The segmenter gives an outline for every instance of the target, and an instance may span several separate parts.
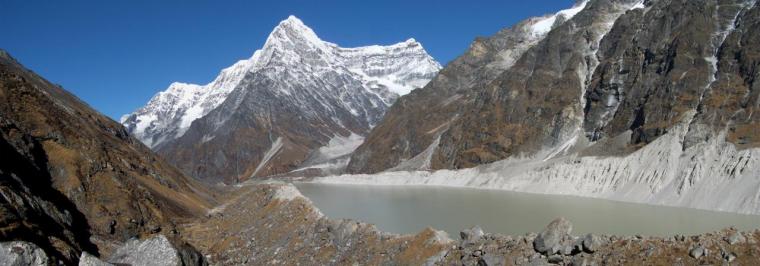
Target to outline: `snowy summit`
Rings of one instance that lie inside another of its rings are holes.
[[[166,90],[158,93],[143,107],[130,114],[123,116],[121,121],[133,135],[151,148],[155,148],[165,142],[181,137],[195,120],[204,116],[224,102],[232,91],[239,87],[242,82],[253,73],[261,73],[276,69],[286,65],[298,65],[310,74],[317,75],[327,74],[326,67],[343,71],[361,84],[364,89],[380,96],[382,101],[369,103],[389,106],[398,97],[423,86],[441,69],[441,65],[432,58],[417,41],[413,39],[387,46],[376,45],[352,48],[344,48],[332,43],[321,40],[314,31],[295,16],[291,16],[278,24],[270,34],[262,48],[258,50],[248,59],[242,60],[223,70],[216,79],[205,85],[188,84],[179,82],[172,83]],[[300,85],[297,81],[286,81],[287,85],[279,87],[280,93],[287,94]]]

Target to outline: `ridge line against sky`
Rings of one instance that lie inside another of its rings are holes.
[[[438,61],[443,65],[463,53],[476,36],[489,36],[526,18],[552,13],[573,6],[574,0],[534,0],[529,2],[517,0],[493,0],[462,3],[458,1],[300,1],[288,0],[269,2],[235,0],[231,1],[83,1],[8,0],[0,3],[0,22],[6,31],[0,41],[0,46],[29,68],[52,82],[60,84],[99,111],[116,120],[142,106],[157,93],[166,89],[173,82],[206,84],[215,78],[222,69],[250,56],[261,47],[273,28],[290,15],[295,15],[315,31],[320,38],[343,47],[354,47],[370,45],[388,45],[414,38]]]

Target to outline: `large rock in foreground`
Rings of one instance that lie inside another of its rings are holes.
[[[41,248],[32,243],[21,241],[14,241],[12,242],[4,242],[0,243],[0,265],[7,266],[41,266],[50,264],[49,258]]]
[[[96,257],[84,251],[80,257],[78,266],[111,266],[114,265],[103,261]]]
[[[185,244],[174,244],[163,235],[159,235],[152,238],[144,240],[138,240],[136,239],[128,241],[125,245],[115,251],[108,261],[117,265],[145,265],[186,266],[204,266],[208,264],[200,253],[190,246]]]
[[[570,234],[572,231],[572,224],[564,218],[558,218],[550,223],[536,238],[533,243],[536,251],[550,255],[556,254],[562,250],[562,245],[566,240],[570,240]]]

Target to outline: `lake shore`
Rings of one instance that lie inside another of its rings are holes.
[[[367,265],[386,264],[419,265],[478,265],[546,265],[550,263],[566,265],[598,265],[602,264],[633,265],[647,264],[660,265],[678,265],[719,264],[727,262],[749,265],[760,263],[760,230],[740,232],[733,228],[691,236],[658,237],[593,235],[585,248],[584,243],[588,235],[573,235],[572,231],[563,231],[552,235],[559,236],[549,250],[540,252],[536,248],[536,241],[540,238],[547,244],[546,232],[512,236],[483,232],[477,229],[464,230],[460,236],[450,236],[445,232],[427,228],[416,234],[402,235],[383,232],[372,225],[351,220],[337,220],[327,217],[291,184],[258,184],[238,187],[239,195],[203,220],[183,227],[182,234],[215,264],[232,264],[255,265],[274,263],[288,264]]]

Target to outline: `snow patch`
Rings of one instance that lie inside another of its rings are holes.
[[[552,151],[549,154],[543,161],[547,161],[556,157],[559,155],[563,155],[567,153],[577,142],[579,137],[580,136],[576,135],[566,142],[561,145],[557,147]]]
[[[334,136],[328,143],[327,145],[319,148],[318,151],[323,157],[327,159],[340,157],[351,153],[359,147],[364,141],[364,137],[363,137],[352,132],[348,137],[344,137],[339,135]]]
[[[646,8],[645,3],[644,5],[645,0],[642,0],[640,1],[631,7],[629,10],[643,9]]]
[[[335,159],[328,162],[310,165],[296,169],[290,172],[297,172],[309,169],[332,170],[340,170],[345,169],[345,168],[348,164],[350,162],[350,158],[344,158],[340,159]]]
[[[562,10],[553,15],[541,18],[531,26],[533,36],[541,36],[545,35],[552,30],[557,18],[561,17],[566,20],[570,20],[572,18],[585,8],[589,0],[586,0],[581,3],[576,5],[569,9]]]
[[[140,131],[144,131],[157,119],[157,115],[150,114],[148,115],[140,116],[137,120],[135,130]]]
[[[322,170],[323,173],[339,173],[347,166],[350,161],[350,154],[360,146],[364,142],[364,137],[352,132],[349,136],[334,135],[328,143],[328,144],[315,150],[308,160],[302,164],[303,166],[297,169],[291,171],[291,173],[302,171],[309,169],[317,169]]]
[[[273,142],[271,147],[270,148],[264,155],[264,156],[259,164],[253,173],[250,178],[253,179],[260,170],[265,167],[274,156],[280,151],[283,146],[283,144],[282,137],[278,137],[275,142]]]
[[[217,136],[214,135],[210,135],[206,134],[208,135],[204,135],[201,141],[201,143],[205,143],[212,140]]]
[[[428,170],[432,169],[431,164],[433,155],[440,144],[441,133],[438,133],[434,141],[422,152],[408,160],[403,161],[393,168],[388,171],[421,170]]]

